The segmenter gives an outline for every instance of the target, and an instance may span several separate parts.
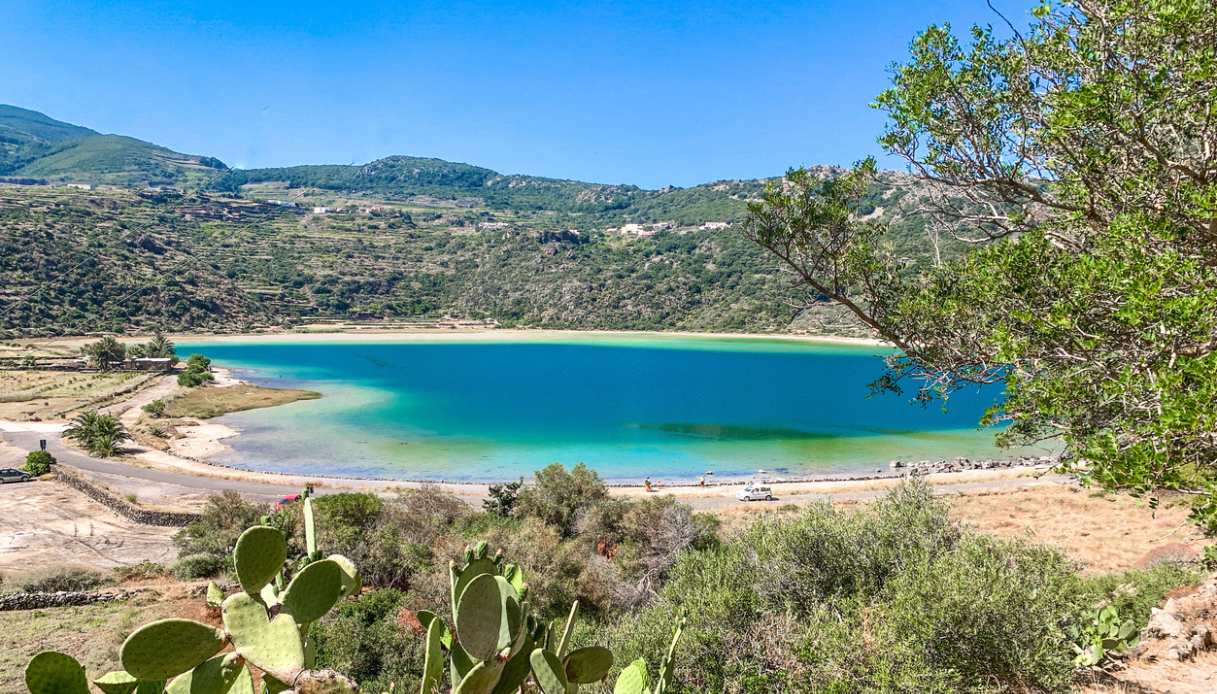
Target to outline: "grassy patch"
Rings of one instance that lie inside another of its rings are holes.
[[[297,389],[282,389],[243,384],[229,387],[198,387],[168,402],[164,412],[166,417],[192,417],[205,419],[233,412],[280,405],[301,400],[319,399],[320,394],[313,391]]]
[[[115,397],[129,393],[141,387],[155,376],[144,373],[121,372],[103,373],[24,370],[0,371],[0,418],[33,421],[66,417],[76,410],[106,404]]]

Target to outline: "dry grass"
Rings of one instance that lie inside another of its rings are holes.
[[[204,419],[219,416],[226,413],[280,405],[300,400],[307,400],[319,398],[320,394],[313,391],[294,389],[282,389],[243,384],[224,387],[198,387],[168,401],[165,413],[165,417],[190,417]]]
[[[127,372],[104,373],[60,371],[17,370],[13,371],[0,371],[0,419],[31,421],[67,418],[82,409],[110,404],[115,398],[128,394],[156,378],[155,374]]]
[[[166,584],[127,602],[107,603],[85,606],[39,610],[0,612],[0,692],[25,692],[23,678],[24,666],[32,656],[43,650],[57,650],[76,657],[85,667],[90,679],[114,670],[121,670],[117,652],[124,638],[139,625],[158,619],[170,617],[186,617],[219,625],[203,606],[203,599],[191,594],[190,586],[182,584]]]
[[[1165,497],[1157,510],[1150,509],[1145,501],[1123,494],[1108,494],[1074,487],[1052,486],[1023,491],[958,496],[951,499],[952,517],[982,532],[1005,537],[1016,537],[1055,547],[1083,565],[1088,572],[1111,572],[1147,565],[1158,559],[1198,555],[1204,543],[1203,536],[1188,519],[1188,507],[1184,499]]]

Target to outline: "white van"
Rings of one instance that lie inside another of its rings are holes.
[[[770,501],[774,500],[771,487],[749,483],[737,493],[737,499],[743,501],[754,501],[759,500],[766,501]]]

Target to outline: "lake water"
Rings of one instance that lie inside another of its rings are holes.
[[[432,339],[415,341],[291,342],[283,339],[179,344],[180,354],[203,353],[254,383],[320,390],[322,399],[228,415],[218,420],[242,430],[218,462],[252,470],[406,479],[502,481],[527,475],[550,462],[587,463],[609,480],[692,479],[709,470],[719,477],[750,475],[759,469],[786,476],[865,471],[885,468],[889,459],[997,455],[991,432],[975,430],[980,414],[1001,392],[994,389],[962,392],[952,398],[949,410],[910,404],[906,396],[868,396],[867,384],[882,372],[884,349],[781,340],[683,337],[578,336],[567,338]]]

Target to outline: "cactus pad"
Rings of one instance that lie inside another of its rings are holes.
[[[435,694],[440,691],[444,665],[441,645],[443,634],[447,629],[443,621],[431,614],[426,624],[426,637],[424,666],[420,688],[420,694]]]
[[[351,560],[342,555],[334,554],[327,558],[337,563],[342,571],[342,593],[343,597],[357,595],[361,588],[361,578],[358,572],[357,568]]]
[[[462,678],[458,685],[453,688],[452,694],[490,694],[494,689],[503,666],[502,662],[496,660],[479,662]]]
[[[499,650],[500,636],[506,626],[504,623],[506,615],[496,577],[488,574],[482,574],[471,581],[460,596],[457,606],[456,635],[463,649],[476,660],[491,660]]]
[[[250,527],[240,535],[234,550],[234,559],[239,583],[247,594],[255,595],[281,571],[287,556],[287,546],[282,532],[272,527],[263,525]]]
[[[222,615],[225,627],[238,653],[248,661],[283,682],[290,683],[304,666],[304,649],[298,626],[292,616],[286,613],[279,613],[274,619],[270,619],[265,608],[246,593],[236,593],[224,601]]]
[[[28,663],[25,672],[26,686],[32,694],[89,694],[89,688],[84,669],[73,657],[58,652],[49,651],[36,654]]]
[[[165,690],[166,694],[252,694],[252,679],[249,672],[241,663],[230,658],[230,654],[219,655],[209,659],[192,670],[176,677]]]
[[[121,646],[120,657],[124,670],[137,679],[151,681],[165,680],[190,670],[218,652],[224,645],[223,634],[213,627],[188,619],[166,619],[149,623],[132,633]]]
[[[578,649],[573,651],[563,659],[565,674],[570,682],[580,684],[588,684],[600,681],[606,677],[613,664],[614,660],[612,653],[608,649],[598,646],[592,646]]]
[[[530,656],[531,667],[534,678],[544,694],[566,694],[569,683],[563,671],[562,665],[553,652],[538,648],[533,650]]]
[[[222,603],[224,598],[224,594],[217,584],[213,581],[210,581],[207,587],[206,594],[206,601],[207,605],[218,609]]]
[[[162,694],[164,690],[164,681],[141,681],[124,671],[113,671],[94,681],[94,685],[105,694]]]
[[[292,615],[298,624],[305,624],[321,618],[334,606],[343,594],[343,571],[339,564],[332,560],[327,559],[310,563],[295,575],[282,596],[283,610]]]
[[[613,694],[645,694],[649,683],[649,675],[646,661],[638,658],[623,670],[616,681]]]

